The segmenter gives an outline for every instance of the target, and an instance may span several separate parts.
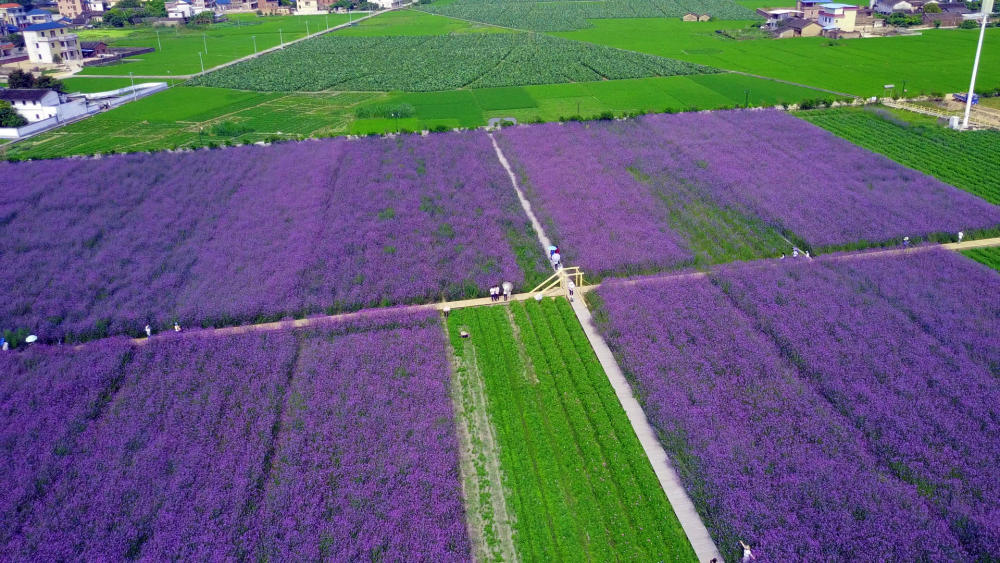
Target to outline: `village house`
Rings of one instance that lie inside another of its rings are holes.
[[[775,8],[769,9],[759,8],[755,12],[765,18],[765,23],[762,28],[773,30],[779,28],[781,23],[790,18],[803,18],[802,12],[796,9],[788,8]]]
[[[801,18],[808,20],[818,20],[821,5],[827,2],[827,0],[798,0],[796,8],[801,14]]]
[[[67,27],[58,21],[24,27],[23,35],[30,62],[50,64],[66,63],[82,65],[82,54],[79,42],[76,34],[66,32]]]
[[[711,14],[698,14],[691,12],[684,14],[681,18],[681,20],[687,22],[706,22],[711,20]],[[387,7],[393,7],[391,6],[384,6]],[[393,4],[394,6],[398,4]]]
[[[335,0],[297,0],[295,13],[300,14],[309,14],[328,13]]]
[[[82,55],[86,58],[101,57],[110,54],[107,43],[97,41],[86,41],[80,43]]]
[[[0,5],[0,21],[12,26],[22,29],[28,26],[28,22],[26,13],[22,5],[15,3],[5,3]]]
[[[815,37],[820,35],[822,31],[822,27],[817,22],[808,20],[802,18],[792,17],[782,21],[781,25],[771,32],[772,37],[777,38],[806,37]]]
[[[30,123],[41,121],[55,117],[59,121],[73,118],[87,113],[87,107],[85,102],[80,100],[71,100],[55,91],[48,89],[0,89],[0,99],[9,102],[15,111],[23,117]]]
[[[40,9],[34,9],[26,13],[26,18],[29,25],[33,25],[51,22],[55,20],[52,13],[46,10]]]
[[[855,31],[855,26],[858,6],[836,3],[822,4],[819,14],[818,22],[825,32],[837,31],[847,33],[851,33]]]

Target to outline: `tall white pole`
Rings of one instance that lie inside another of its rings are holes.
[[[201,52],[198,52],[199,56],[199,59],[201,67],[201,73],[205,73],[203,59],[202,54]]]
[[[253,45],[255,54],[257,53],[256,38],[255,36],[252,36]]]
[[[969,89],[967,96],[966,104],[962,129],[967,129],[973,100],[975,83],[987,22],[989,16],[992,11],[993,4],[993,0],[982,0],[982,19],[980,33],[977,46]]]
[[[310,34],[309,27],[309,23],[307,19],[306,24],[306,36],[308,37]]]
[[[157,38],[158,48],[162,53],[162,46],[160,40],[159,30],[157,30],[156,32]]]
[[[279,29],[279,38],[281,46],[283,47],[283,34],[281,29]]]
[[[207,46],[207,34],[203,33],[203,39],[204,51],[206,55],[208,53]]]
[[[133,101],[137,100],[136,99],[136,92],[134,86],[134,81],[133,72],[129,72],[130,77],[131,85],[133,96]]]

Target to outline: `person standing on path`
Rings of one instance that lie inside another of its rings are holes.
[[[513,288],[513,284],[508,281],[504,281],[502,285],[503,291],[503,295],[504,301],[508,301],[512,293]]]
[[[959,231],[957,234],[957,238],[959,243],[961,243],[964,237],[964,233],[963,231]]]
[[[147,338],[151,337],[152,330],[150,325],[146,324],[144,328]]]
[[[561,254],[557,251],[551,255],[551,259],[552,265],[556,270],[560,269],[561,265]]]
[[[550,260],[553,255],[554,254],[558,252],[558,247],[554,245],[549,245],[548,250],[550,258]]]
[[[572,302],[574,301],[575,283],[571,280],[569,280],[567,285],[568,291],[569,301]]]
[[[491,285],[489,289],[489,294],[491,302],[495,302],[497,300],[499,292],[499,287],[496,285]]]
[[[181,330],[181,328],[178,322],[175,322],[174,325],[174,331],[176,332],[180,332]]]

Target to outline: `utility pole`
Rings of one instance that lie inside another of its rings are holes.
[[[744,107],[749,109],[749,95],[751,90],[749,89],[745,89],[745,103]]]
[[[159,30],[156,30],[157,40],[158,45],[158,49],[162,52],[162,46],[160,40],[160,34]]]
[[[306,22],[306,36],[307,38],[310,34],[309,27],[309,23],[307,19]]]
[[[201,66],[201,73],[203,73],[205,72],[202,54],[201,52],[198,52],[200,64]]]
[[[979,36],[970,83],[969,91],[967,96],[962,129],[967,129],[973,100],[975,84],[987,22],[989,16],[992,11],[994,0],[983,0],[981,5],[982,7],[982,19]]]
[[[131,85],[133,96],[133,101],[137,100],[136,99],[136,94],[134,82],[133,72],[131,70],[129,73],[130,77]]]
[[[257,54],[257,50],[256,39],[255,35],[253,36],[252,37],[254,52],[254,54]]]
[[[203,33],[203,40],[204,50],[205,54],[208,54],[207,45],[207,34]]]
[[[325,16],[325,21],[326,29],[329,30],[329,26],[328,15],[327,13]]]
[[[279,36],[280,44],[283,48],[283,36],[282,29],[279,28]]]

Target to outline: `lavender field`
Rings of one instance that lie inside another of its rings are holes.
[[[706,278],[646,280],[602,286],[597,292],[602,330],[637,386],[649,417],[677,463],[685,485],[719,545],[735,559],[737,540],[749,542],[761,560],[973,560],[987,558],[1000,547],[1000,512],[991,500],[1000,494],[1000,476],[994,468],[1000,452],[1000,390],[996,387],[995,362],[1000,277],[980,265],[942,250],[894,256],[806,261],[788,260],[750,266],[730,266]],[[954,289],[955,280],[969,280],[970,289]]]
[[[179,320],[182,325],[219,325],[373,306],[472,296],[504,278],[520,287],[538,275],[543,263],[532,231],[484,134],[469,133],[377,139],[321,141],[176,154],[161,153],[23,163],[0,163],[0,175],[21,188],[0,193],[0,284],[7,289],[0,311],[6,329],[26,328],[46,341],[79,340],[121,333],[138,334],[147,322],[159,329]]]
[[[427,560],[465,560],[469,551],[457,472],[457,445],[451,417],[444,335],[436,314],[386,313],[316,328],[219,336],[200,334],[160,337],[138,348],[120,340],[90,344],[78,352],[64,347],[40,347],[3,357],[4,367],[39,378],[73,381],[29,394],[21,377],[2,381],[7,426],[48,431],[51,437],[4,434],[4,448],[35,452],[31,462],[3,465],[3,482],[15,484],[16,497],[4,497],[4,554],[14,560],[64,560],[183,559],[216,560],[279,558],[394,559],[399,549]],[[43,398],[49,405],[43,410],[34,405]]]
[[[974,229],[992,229],[1000,226],[1000,209],[976,197],[862,149],[823,130],[777,111],[727,111],[646,116],[630,121],[551,124],[504,129],[498,140],[516,169],[549,234],[563,245],[567,261],[596,273],[632,273],[687,265],[778,256],[796,244],[813,250],[867,245]]]

